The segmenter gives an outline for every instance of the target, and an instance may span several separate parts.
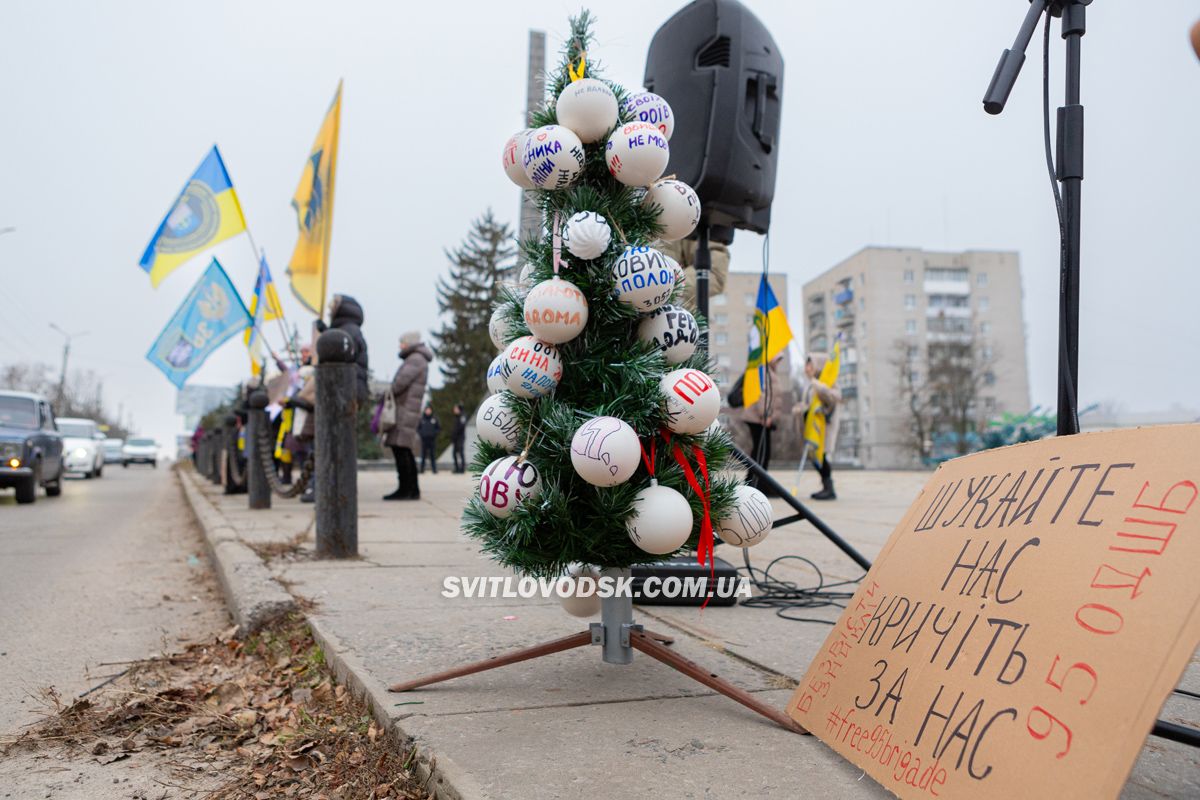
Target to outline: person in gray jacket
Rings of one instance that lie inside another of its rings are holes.
[[[427,382],[429,365],[433,358],[433,354],[429,347],[422,342],[419,332],[411,331],[401,336],[399,357],[403,360],[393,379],[391,390],[396,404],[396,424],[386,433],[384,443],[393,451],[398,477],[398,488],[391,494],[384,496],[383,500],[417,500],[420,496],[417,467],[414,452],[419,445],[418,429]]]

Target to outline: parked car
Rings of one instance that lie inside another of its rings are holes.
[[[63,439],[57,428],[51,407],[44,397],[31,393],[8,391],[0,391],[0,488],[15,488],[17,502],[23,504],[35,502],[39,485],[44,487],[48,496],[57,496],[61,493],[64,470]]]
[[[157,467],[157,459],[158,445],[154,439],[144,438],[131,438],[126,441],[122,451],[122,457],[123,467],[127,468],[130,464],[147,463],[153,467]]]
[[[105,439],[103,443],[104,461],[105,464],[116,463],[122,463],[123,459],[123,447],[125,443],[123,439],[110,437]]]
[[[64,462],[68,473],[78,473],[89,479],[102,477],[104,462],[102,442],[96,438],[98,427],[95,421],[82,418],[57,418],[57,426],[63,437]]]

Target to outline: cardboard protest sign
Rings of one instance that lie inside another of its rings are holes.
[[[789,702],[788,714],[891,791],[905,798],[1117,797],[1161,707],[1200,640],[1200,424],[1086,434],[1045,440],[959,458],[941,466],[897,527]]]

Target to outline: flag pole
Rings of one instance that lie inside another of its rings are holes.
[[[285,314],[281,302],[277,309],[279,313],[276,319],[280,326],[281,333],[284,341],[284,346],[289,356],[298,364],[299,360],[298,353],[292,349],[292,344],[287,335]],[[256,270],[261,274],[261,262],[265,257],[265,253],[258,248],[250,230],[247,224],[245,228],[248,241],[255,255]],[[265,285],[263,295],[260,300],[267,301]],[[272,352],[272,357],[279,361],[278,357]],[[261,329],[258,334],[263,335]],[[254,326],[258,331],[258,325]],[[265,336],[263,336],[264,342],[266,342]]]

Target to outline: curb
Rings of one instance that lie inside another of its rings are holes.
[[[219,581],[228,608],[238,628],[238,635],[242,637],[255,633],[264,626],[296,610],[296,601],[272,576],[260,557],[239,539],[236,531],[195,485],[193,475],[185,469],[175,471],[186,497],[203,532],[206,549]]]

